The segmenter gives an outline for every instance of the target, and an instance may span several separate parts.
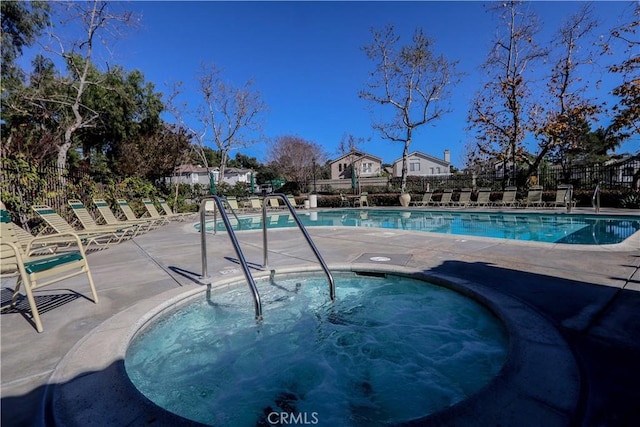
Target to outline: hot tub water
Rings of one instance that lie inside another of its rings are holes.
[[[130,378],[139,390],[155,403],[186,418],[208,424],[224,426],[257,426],[285,420],[308,424],[366,426],[398,423],[422,417],[461,401],[480,389],[495,376],[505,361],[508,341],[504,326],[491,312],[471,299],[446,288],[399,276],[378,277],[336,274],[337,300],[329,302],[326,276],[293,275],[257,282],[263,302],[264,320],[256,324],[253,315],[253,304],[245,283],[225,290],[212,290],[210,298],[196,300],[164,316],[142,331],[133,341],[127,353],[125,365]]]

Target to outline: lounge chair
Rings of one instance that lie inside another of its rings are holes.
[[[88,231],[108,232],[112,232],[122,236],[124,239],[135,237],[142,229],[137,225],[133,225],[129,224],[125,225],[98,225],[92,216],[81,201],[76,199],[70,199],[68,203],[77,218],[84,229]]]
[[[98,303],[98,297],[82,245],[80,238],[75,233],[65,233],[54,236],[58,239],[75,240],[78,250],[57,254],[41,256],[28,256],[31,249],[41,241],[51,240],[52,236],[35,237],[29,242],[24,250],[15,231],[18,227],[12,223],[4,204],[0,202],[1,211],[0,216],[1,227],[0,240],[0,276],[18,276],[10,305],[1,308],[15,307],[21,285],[24,285],[26,295],[37,331],[42,332],[43,326],[38,312],[38,308],[32,291],[79,275],[85,274],[89,283],[94,303]]]
[[[194,216],[197,214],[194,212],[184,212],[182,213],[174,212],[168,204],[166,200],[162,199],[158,199],[159,204],[164,211],[167,218],[172,219],[176,219],[181,221],[185,220],[188,216]]]
[[[442,194],[440,201],[434,202],[439,206],[449,206],[451,203],[452,196],[453,192],[454,191],[450,189],[446,189]]]
[[[528,191],[526,199],[522,201],[519,205],[523,207],[543,207],[544,203],[542,200],[542,195],[543,189],[539,185],[535,187],[531,187]]]
[[[67,238],[60,238],[56,235],[44,236],[39,237],[37,242],[33,242],[34,236],[23,228],[13,223],[13,230],[17,238],[20,245],[27,255],[32,255],[36,253],[41,254],[49,253],[50,254],[54,253],[61,247],[66,247],[73,246],[75,240],[71,240]],[[7,220],[10,221],[10,216],[4,205],[1,211],[1,215],[6,216]]]
[[[489,188],[480,188],[478,191],[478,195],[476,201],[472,201],[471,204],[473,206],[489,206],[491,202],[490,199],[491,193],[491,189]]]
[[[274,197],[270,198],[269,199],[269,207],[273,209],[282,209],[285,207],[282,205],[280,205],[279,199]]]
[[[340,207],[351,207],[351,203],[348,197],[347,197],[342,193],[340,193]]]
[[[410,206],[426,206],[430,204],[431,204],[432,200],[431,201],[432,195],[433,193],[430,191],[426,191],[423,195],[421,200],[417,200],[413,201],[410,202]]]
[[[504,207],[515,207],[517,204],[516,196],[517,198],[517,187],[513,186],[514,187],[506,187],[502,195],[502,199],[495,202],[493,206]]]
[[[117,218],[105,200],[94,197],[93,201],[103,219],[108,225],[119,226],[137,226],[141,228],[141,231],[147,231],[153,229],[157,224],[155,220],[149,219],[121,220]]]
[[[292,206],[297,209],[304,208],[304,204],[298,204],[295,199],[296,198],[292,195],[286,195],[287,199]]]
[[[142,199],[142,201],[149,215],[149,217],[155,220],[159,221],[164,224],[168,223],[171,220],[165,216],[161,215],[160,214],[157,210],[154,203],[151,199]]]
[[[256,210],[261,211],[263,206],[262,207],[262,202],[260,198],[256,196],[253,196],[249,198],[250,205],[250,209],[252,210]]]
[[[93,244],[103,248],[120,242],[131,235],[129,230],[122,232],[107,230],[76,230],[54,210],[50,207],[46,205],[35,205],[31,207],[36,214],[46,222],[47,226],[43,231],[45,233],[49,231],[60,234],[67,234],[72,233],[78,235],[83,244],[86,251]],[[42,234],[45,236],[48,234]]]
[[[151,218],[147,217],[142,217],[138,218],[131,207],[125,199],[117,199],[116,202],[125,216],[128,221],[136,221],[140,220],[151,221],[156,221],[153,223],[157,224],[163,224],[167,222],[163,220],[155,220]]]
[[[471,201],[471,192],[472,192],[470,188],[465,188],[460,191],[458,200],[456,201],[452,201],[451,204],[453,206],[462,207],[466,207],[470,205]]]
[[[224,199],[228,207],[234,212],[242,212],[244,209],[239,206],[237,199],[235,196],[229,196]]]
[[[360,194],[359,198],[355,199],[354,202],[354,207],[358,206],[360,207],[364,207],[365,205],[369,208],[368,197],[368,192],[364,192]]]
[[[576,201],[572,199],[570,201],[569,198],[570,196],[568,191],[569,185],[559,185],[556,190],[556,196],[554,201],[548,203],[547,206],[555,208],[558,207],[563,207],[567,208],[571,203],[571,207],[575,207]]]

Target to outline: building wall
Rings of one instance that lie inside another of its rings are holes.
[[[352,164],[357,171],[356,175],[360,177],[370,177],[379,176],[382,171],[382,166],[381,161],[366,155],[355,158]],[[351,179],[351,168],[352,160],[348,155],[331,164],[331,179]]]
[[[407,176],[423,176],[446,175],[450,175],[450,168],[444,162],[437,162],[430,159],[415,155],[409,155],[407,162]],[[398,177],[402,176],[402,160],[401,160],[394,163],[393,168],[393,176]]]

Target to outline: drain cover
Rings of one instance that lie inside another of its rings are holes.
[[[382,256],[375,256],[368,258],[372,261],[377,262],[387,262],[391,260],[391,258]]]

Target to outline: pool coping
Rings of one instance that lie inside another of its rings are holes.
[[[366,271],[411,276],[453,289],[480,301],[504,321],[509,333],[509,356],[499,374],[480,391],[467,399],[444,410],[406,425],[537,425],[537,421],[545,419],[545,425],[563,425],[570,424],[577,410],[581,386],[580,372],[571,349],[551,322],[534,309],[521,301],[480,284],[441,274],[429,273],[413,267],[364,264],[333,264],[329,266],[333,271]],[[128,379],[124,367],[124,356],[130,341],[139,330],[160,312],[206,291],[206,286],[185,291],[181,288],[173,289],[144,300],[113,316],[99,325],[75,344],[57,366],[50,378],[46,391],[47,401],[56,425],[69,426],[84,426],[98,419],[109,425],[197,425],[198,423],[176,416],[153,404],[136,389]],[[277,269],[277,274],[300,272],[320,272],[319,268],[310,266],[305,268],[290,267]],[[244,278],[237,276],[216,280],[212,286],[217,287],[242,282]],[[268,275],[269,271],[256,274],[256,278]]]

